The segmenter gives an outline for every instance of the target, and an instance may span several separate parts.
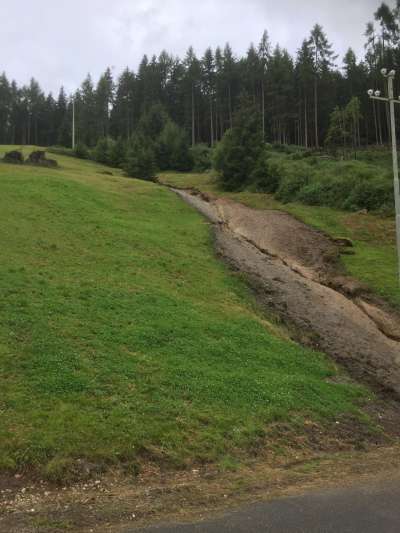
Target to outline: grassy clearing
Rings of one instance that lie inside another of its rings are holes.
[[[0,228],[3,256],[0,266],[1,291],[0,316],[0,468],[12,470],[34,466],[49,477],[57,478],[72,472],[77,458],[100,464],[134,461],[144,456],[178,466],[193,461],[223,461],[265,440],[270,422],[285,421],[294,428],[304,417],[329,421],[344,413],[354,413],[365,389],[326,380],[337,372],[325,357],[274,335],[257,314],[245,286],[213,257],[209,228],[202,218],[165,188],[152,184],[104,174],[103,166],[58,155],[61,168],[54,170],[0,164]]]
[[[304,222],[325,232],[335,237],[347,237],[353,241],[355,255],[343,255],[343,261],[349,274],[364,282],[379,295],[385,298],[395,306],[400,307],[400,291],[398,286],[396,249],[395,244],[395,224],[394,217],[374,214],[353,213],[326,207],[305,205],[301,203],[281,203],[269,194],[246,191],[240,192],[227,192],[220,189],[216,180],[211,174],[187,174],[163,173],[160,178],[163,183],[180,187],[196,188],[214,195],[228,197],[258,209],[274,209],[283,210],[292,214]]]

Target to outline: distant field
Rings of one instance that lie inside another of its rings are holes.
[[[395,243],[395,221],[393,215],[385,215],[354,213],[326,207],[305,205],[301,203],[288,203],[284,204],[274,199],[272,195],[248,191],[231,193],[223,191],[219,188],[215,178],[210,174],[189,174],[163,173],[160,178],[163,183],[180,187],[195,188],[213,194],[232,198],[249,206],[261,209],[275,209],[287,211],[308,224],[322,230],[335,237],[348,237],[354,242],[354,255],[343,255],[343,261],[349,273],[367,284],[378,294],[385,298],[393,304],[400,307],[400,289],[398,284],[397,267],[397,259]]]
[[[363,388],[329,379],[338,373],[325,357],[288,341],[260,317],[244,284],[213,256],[209,227],[200,216],[162,186],[106,174],[100,165],[57,155],[61,168],[54,170],[0,164],[0,228],[2,255],[0,266],[0,470],[14,470],[32,466],[53,480],[73,475],[77,459],[100,465],[135,462],[142,458],[179,466],[196,461],[229,461],[260,445],[274,447],[270,432],[271,424],[279,420],[295,433],[304,419],[329,424],[342,415],[358,413],[356,405],[366,394]]]

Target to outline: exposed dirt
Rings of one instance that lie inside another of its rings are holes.
[[[174,191],[204,214],[215,224],[215,239],[217,252],[234,268],[246,274],[256,293],[258,301],[269,310],[273,310],[282,320],[303,334],[301,340],[323,351],[345,366],[353,377],[368,382],[380,390],[389,391],[400,398],[400,318],[382,302],[375,300],[360,283],[344,275],[340,267],[340,247],[347,243],[337,242],[320,232],[309,227],[288,214],[277,211],[255,210],[227,199],[211,199],[181,190]]]
[[[399,465],[400,451],[398,447],[378,448],[368,452],[310,455],[297,452],[275,464],[265,460],[251,463],[237,471],[222,472],[212,467],[203,467],[181,472],[163,472],[158,466],[149,464],[142,471],[139,477],[129,476],[118,471],[110,472],[97,480],[68,487],[53,487],[19,478],[19,492],[6,489],[0,504],[0,533],[59,533],[67,531],[77,533],[119,533],[163,521],[176,521],[199,520],[236,507],[246,502],[264,501],[281,497],[303,494],[314,489],[341,488],[372,485],[385,480],[398,482],[400,475]]]

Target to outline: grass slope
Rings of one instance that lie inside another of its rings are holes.
[[[200,216],[166,189],[153,184],[103,174],[102,166],[59,155],[60,169],[54,170],[0,164],[0,227],[2,255],[0,266],[0,467],[4,470],[35,466],[50,477],[65,475],[77,458],[101,464],[132,461],[144,456],[174,464],[225,459],[264,441],[268,424],[279,419],[293,425],[303,417],[328,420],[353,411],[364,390],[352,385],[335,383],[326,379],[337,372],[324,356],[298,346],[273,334],[260,319],[242,282],[228,272],[213,254],[209,227]]]
[[[396,306],[400,308],[400,290],[398,285],[395,225],[394,216],[381,216],[374,214],[353,213],[326,207],[305,205],[300,203],[293,203],[283,204],[274,199],[272,195],[247,191],[231,193],[221,190],[212,174],[187,174],[165,173],[160,177],[163,183],[179,187],[195,188],[215,195],[228,197],[252,207],[259,209],[276,209],[288,212],[306,223],[319,229],[335,237],[348,237],[354,242],[354,255],[344,255],[342,259],[349,274],[363,281],[377,293]]]

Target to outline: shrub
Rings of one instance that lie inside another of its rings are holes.
[[[193,162],[193,170],[196,172],[204,172],[210,170],[212,165],[212,150],[207,144],[200,143],[190,148],[190,154],[192,158]]]
[[[251,179],[257,190],[269,193],[275,193],[279,187],[282,177],[282,170],[279,162],[272,160],[267,150],[264,150],[261,154],[251,175]]]
[[[311,170],[303,167],[297,166],[289,171],[286,169],[284,176],[281,181],[278,189],[276,195],[277,199],[278,199],[285,203],[292,202],[298,199],[298,195],[302,188],[306,186],[310,182]]]
[[[74,153],[75,151],[75,156],[81,159],[89,159],[89,151],[88,147],[84,144],[82,143],[78,143],[75,148]]]
[[[292,152],[292,150],[287,145],[279,143],[274,143],[272,146],[272,147],[274,151],[286,154],[291,154]]]
[[[111,147],[114,143],[114,140],[104,137],[99,139],[95,147],[92,151],[91,156],[93,160],[101,164],[110,165],[110,151]]]
[[[394,204],[393,187],[391,181],[377,178],[372,180],[359,180],[355,183],[351,192],[344,202],[342,207],[349,210],[366,209],[369,211],[377,210],[381,208],[393,208]]]
[[[154,180],[156,173],[156,168],[155,155],[153,149],[144,138],[138,137],[131,141],[131,144],[127,151],[125,164],[124,165],[124,169],[128,176],[140,179],[149,180]]]
[[[108,154],[109,160],[111,166],[117,168],[123,168],[126,161],[127,143],[120,137],[117,141],[113,141],[111,145],[109,146],[109,150]]]

